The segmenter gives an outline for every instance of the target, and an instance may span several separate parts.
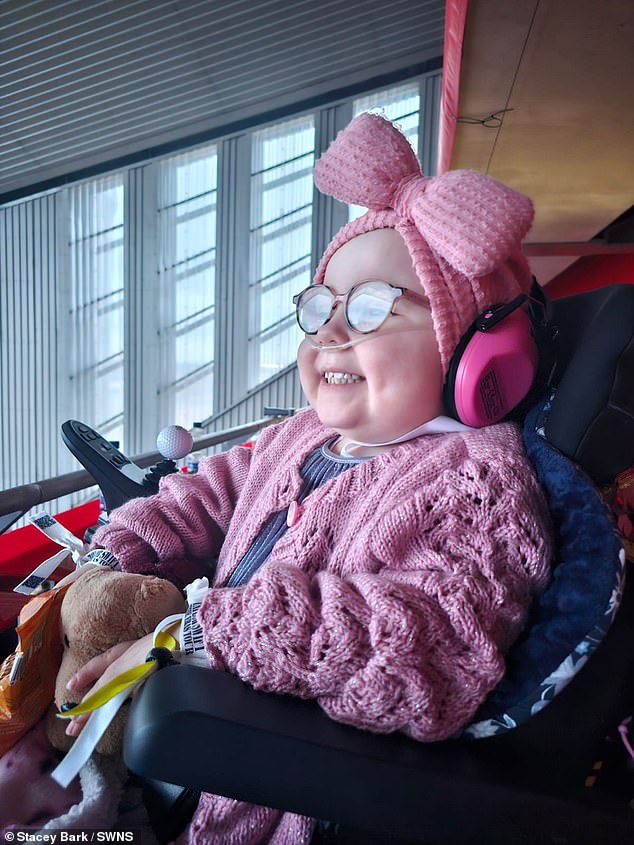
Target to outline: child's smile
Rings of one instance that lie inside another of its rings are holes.
[[[363,381],[363,377],[357,374],[353,373],[334,371],[325,371],[322,375],[323,380],[329,385],[348,385],[357,383]]]

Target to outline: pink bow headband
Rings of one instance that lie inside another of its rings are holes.
[[[531,288],[531,272],[521,250],[521,241],[532,224],[533,206],[528,198],[486,175],[471,171],[450,171],[438,177],[425,178],[411,145],[395,126],[381,116],[367,113],[358,116],[341,132],[315,165],[314,175],[316,187],[342,201],[369,208],[365,214],[344,226],[334,237],[325,252],[315,273],[314,284],[323,282],[328,263],[334,252],[354,237],[381,228],[394,228],[403,237],[422,287],[430,302],[435,332],[445,372],[461,337],[480,313],[495,303],[508,302]]]
[[[484,174],[467,170],[450,171],[438,177],[425,178],[413,149],[405,137],[389,121],[378,115],[367,113],[358,116],[339,135],[315,165],[314,178],[319,190],[340,200],[376,211],[391,209],[400,217],[411,221],[434,252],[467,277],[475,277],[492,272],[501,262],[517,251],[533,220],[533,207],[530,199]]]

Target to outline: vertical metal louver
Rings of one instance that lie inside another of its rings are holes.
[[[156,296],[159,307],[159,345],[161,361],[158,390],[161,418],[189,427],[193,422],[209,416],[213,412],[214,372],[217,159],[216,146],[211,146],[158,162],[158,215]]]
[[[249,342],[248,387],[252,388],[279,372],[294,361],[297,346],[301,337],[294,316],[292,305],[292,295],[311,282],[311,254],[314,146],[314,117],[310,115],[253,133],[252,145],[250,253],[251,261],[249,304]]]

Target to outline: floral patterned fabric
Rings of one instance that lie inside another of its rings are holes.
[[[524,442],[545,490],[555,525],[558,555],[550,585],[537,600],[527,631],[507,656],[507,674],[481,707],[472,723],[463,730],[462,736],[475,739],[492,736],[514,728],[545,707],[570,681],[601,643],[617,612],[623,592],[625,573],[625,552],[610,513],[596,487],[580,468],[550,445],[544,437],[544,424],[551,404],[551,400],[528,415],[524,429]]]
[[[618,527],[623,539],[626,557],[629,562],[634,563],[634,465],[617,476],[612,485],[602,491],[604,498],[614,514]]]

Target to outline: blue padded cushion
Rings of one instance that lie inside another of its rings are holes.
[[[550,399],[528,413],[523,430],[524,443],[545,492],[552,516],[555,533],[555,562],[551,580],[545,591],[536,599],[524,632],[507,656],[506,675],[479,709],[473,721],[464,731],[465,736],[475,738],[493,735],[515,727],[544,706],[562,689],[600,643],[613,619],[621,599],[624,579],[624,555],[611,515],[594,484],[579,467],[549,444],[543,436],[544,423],[551,405]]]

